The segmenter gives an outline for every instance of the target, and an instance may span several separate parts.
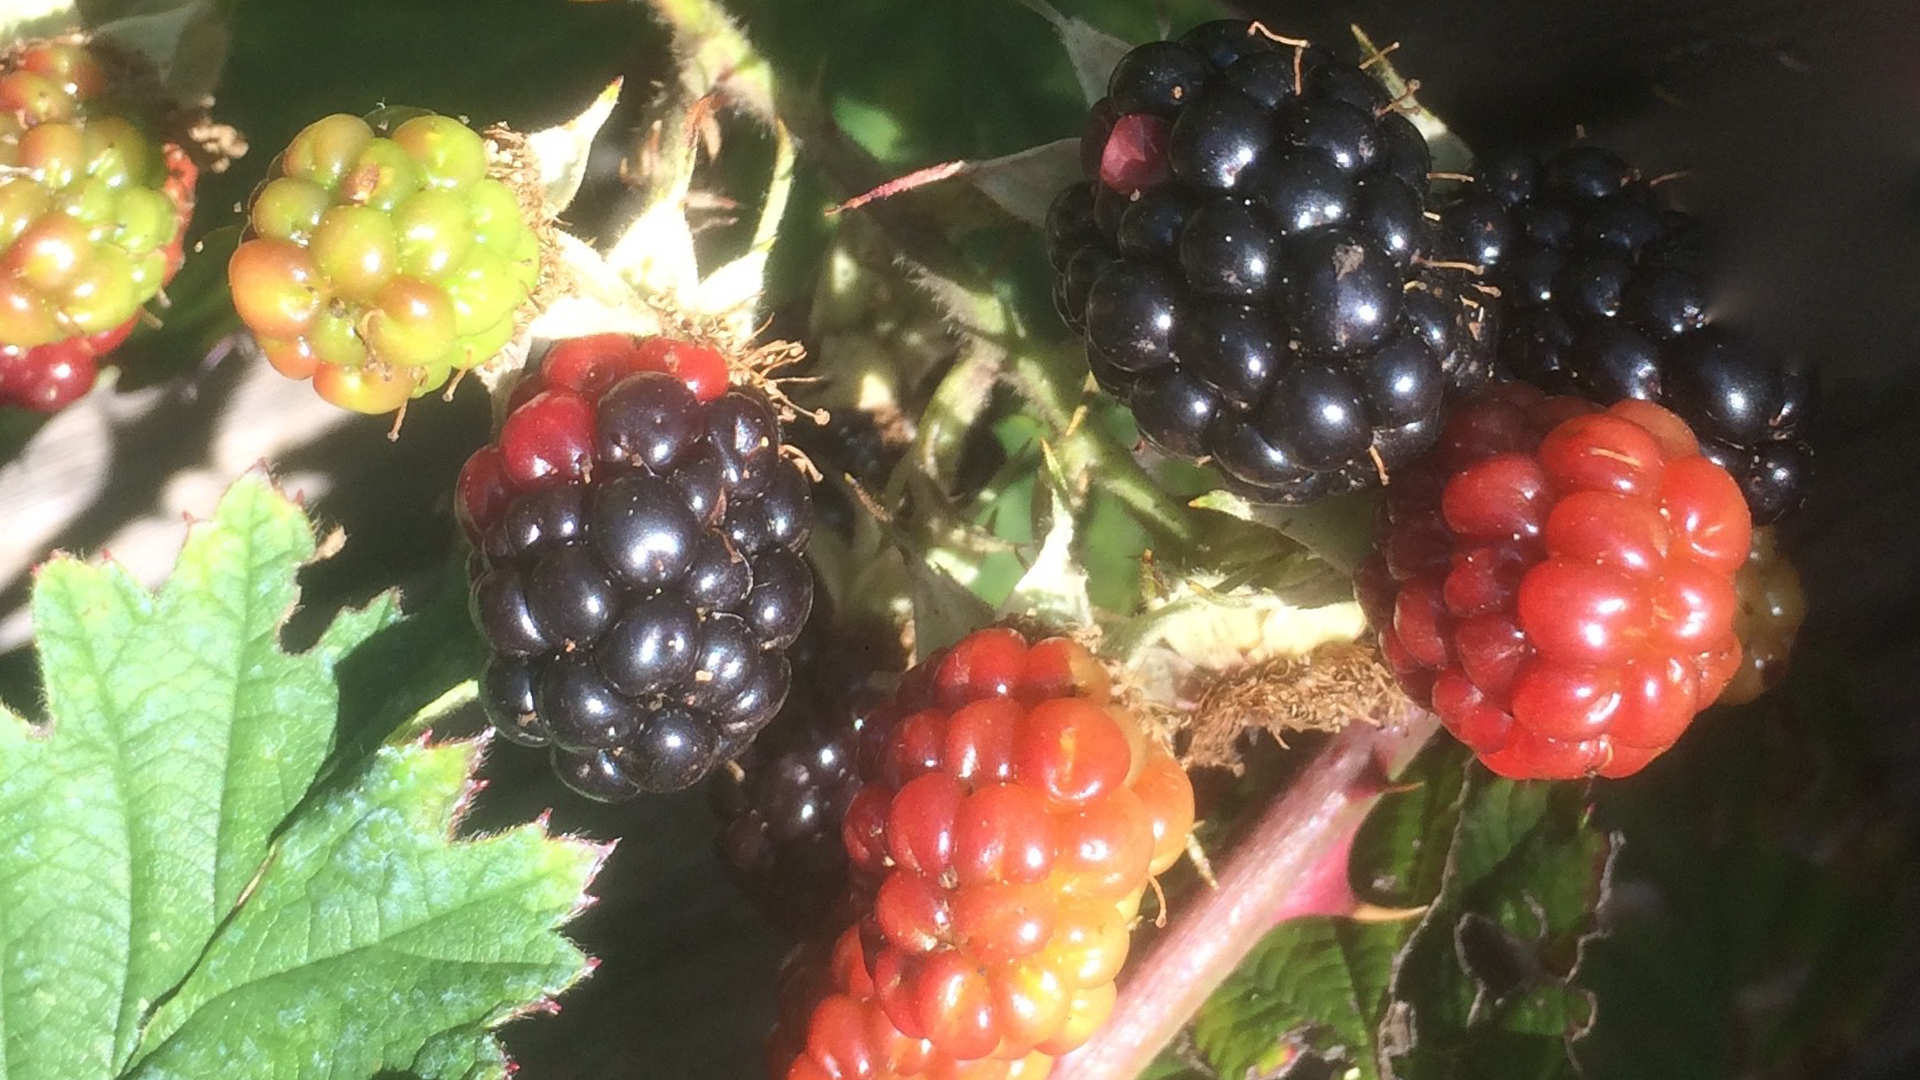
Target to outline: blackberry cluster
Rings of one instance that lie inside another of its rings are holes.
[[[872,674],[895,669],[903,662],[896,635],[854,632],[835,626],[823,603],[819,605],[788,654],[794,673],[793,689],[779,714],[736,761],[737,768],[716,771],[709,790],[713,807],[723,826],[717,845],[723,862],[766,919],[795,937],[812,938],[837,931],[848,922],[849,878],[841,827],[846,809],[861,785],[854,764],[861,729],[878,696],[867,683]]]
[[[1775,363],[1748,341],[1711,324],[1706,245],[1698,219],[1669,207],[1656,184],[1641,178],[1625,161],[1601,149],[1579,145],[1542,159],[1511,152],[1486,159],[1472,184],[1440,211],[1450,257],[1481,265],[1501,295],[1507,313],[1496,358],[1506,373],[1556,393],[1576,393],[1607,405],[1630,397],[1660,403],[1680,415],[1701,439],[1703,452],[1737,478],[1756,524],[1775,522],[1801,505],[1810,465],[1809,449],[1802,438],[1813,386],[1805,373]]]
[[[475,453],[462,472],[460,512],[478,548],[472,594],[474,614],[493,651],[483,679],[483,704],[503,736],[528,746],[550,746],[560,778],[585,796],[610,801],[689,787],[744,748],[781,707],[791,682],[786,650],[801,631],[812,605],[814,578],[799,553],[813,527],[809,483],[796,464],[782,455],[781,424],[763,394],[711,377],[726,366],[716,351],[691,342],[604,335],[558,344],[546,359],[545,373],[505,419],[497,443]]]
[[[183,262],[182,241],[193,206],[197,169],[182,147],[155,134],[151,122],[155,95],[150,72],[130,70],[127,58],[71,40],[41,40],[19,45],[0,56],[0,403],[53,412],[83,395],[94,383],[99,361],[130,335],[142,311]]]
[[[1204,24],[1177,41],[1152,42],[1129,51],[1112,73],[1107,97],[1094,106],[1082,147],[1088,179],[1060,194],[1048,215],[1047,238],[1059,313],[1086,338],[1089,366],[1102,387],[1131,406],[1142,435],[1173,456],[1213,461],[1239,488],[1264,501],[1293,503],[1368,485],[1429,447],[1438,433],[1443,399],[1484,379],[1491,336],[1480,309],[1463,301],[1448,272],[1426,264],[1430,154],[1424,139],[1374,77],[1320,49],[1276,41],[1255,24],[1228,20]]]

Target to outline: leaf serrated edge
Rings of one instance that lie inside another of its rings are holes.
[[[464,780],[448,814],[447,842],[449,847],[518,834],[531,834],[543,841],[541,848],[557,863],[563,855],[567,864],[584,857],[573,877],[575,897],[571,905],[548,925],[549,930],[561,937],[580,958],[577,969],[562,982],[544,990],[538,997],[508,1009],[498,1019],[484,1026],[492,1032],[514,1020],[557,1011],[557,998],[596,973],[601,962],[564,933],[564,929],[597,904],[600,898],[589,890],[617,848],[620,840],[596,841],[581,834],[555,833],[551,826],[552,808],[545,808],[532,820],[491,833],[461,835],[461,827],[476,798],[489,784],[478,775],[480,765],[495,741],[491,731],[478,737],[449,744],[469,748]],[[437,748],[428,745],[424,732],[414,745],[430,751]]]
[[[1416,1050],[1419,1041],[1417,1013],[1410,996],[1400,989],[1406,961],[1428,933],[1435,932],[1438,921],[1460,915],[1454,883],[1458,877],[1459,842],[1470,822],[1465,810],[1469,797],[1488,784],[1498,784],[1510,793],[1518,791],[1520,784],[1498,780],[1470,759],[1461,764],[1466,775],[1448,808],[1456,817],[1450,833],[1440,892],[1394,955],[1386,987],[1387,1003],[1374,1039],[1380,1076],[1397,1076],[1392,1060]],[[1578,1073],[1580,1067],[1573,1047],[1597,1025],[1599,1010],[1598,996],[1577,982],[1592,943],[1607,936],[1606,915],[1612,902],[1612,875],[1624,838],[1617,830],[1599,834],[1606,849],[1597,868],[1597,892],[1587,916],[1590,928],[1576,938],[1574,962],[1564,975],[1554,977],[1555,986],[1588,1002],[1586,1023],[1562,1036],[1568,1063]],[[1546,819],[1545,812],[1526,827],[1513,849],[1533,838]],[[1591,824],[1590,806],[1576,825],[1584,829]],[[1490,874],[1511,857],[1512,850],[1488,870]]]

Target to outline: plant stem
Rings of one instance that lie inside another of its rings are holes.
[[[1073,414],[1079,402],[1084,374],[1076,365],[1065,362],[1056,352],[1038,346],[1012,355],[1009,373],[1011,382],[1036,417],[1052,429],[1060,464],[1065,474],[1097,477],[1101,490],[1125,503],[1144,524],[1177,543],[1192,544],[1199,542],[1193,512],[1180,501],[1167,495],[1133,458],[1131,451],[1113,442],[1099,425],[1088,423],[1073,424]]]
[[[1270,806],[1220,867],[1217,888],[1201,890],[1127,979],[1112,1015],[1089,1043],[1057,1061],[1050,1080],[1122,1080],[1139,1075],[1271,927],[1273,914],[1304,874],[1362,816],[1378,789],[1377,778],[1397,773],[1436,729],[1436,719],[1410,705],[1379,723],[1353,722],[1320,752],[1282,797]]]

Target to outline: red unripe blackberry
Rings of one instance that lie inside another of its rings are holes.
[[[69,403],[91,388],[100,361],[130,334],[144,305],[158,295],[182,263],[182,240],[191,214],[197,169],[182,147],[157,130],[151,73],[135,70],[130,59],[74,39],[32,41],[0,55],[0,198],[0,402],[51,412]]]
[[[1356,594],[1379,633],[1383,655],[1410,696],[1429,708],[1495,772],[1518,779],[1632,774],[1676,741],[1696,713],[1714,700],[1739,667],[1742,647],[1734,632],[1735,574],[1748,558],[1752,524],[1738,487],[1724,469],[1704,458],[1687,426],[1661,407],[1632,399],[1603,410],[1578,398],[1549,397],[1525,383],[1503,384],[1455,412],[1431,457],[1403,471],[1388,490],[1378,551],[1356,576]]]
[[[879,1075],[1040,1075],[1005,1068],[1038,1069],[1086,1040],[1113,1006],[1113,979],[1126,955],[1129,927],[1147,880],[1180,857],[1193,819],[1192,791],[1177,763],[1111,699],[1106,672],[1086,650],[1063,638],[1031,643],[1015,630],[993,629],[975,633],[914,669],[863,731],[859,765],[864,785],[848,809],[843,833],[867,914],[841,938],[837,976],[804,1017],[790,1014],[777,1041],[796,1057],[776,1063],[776,1076],[840,1076],[851,1059],[888,1060]]]
[[[555,769],[578,792],[605,801],[688,787],[740,752],[779,709],[790,687],[786,651],[808,618],[813,596],[812,572],[800,557],[812,524],[810,484],[797,463],[784,455],[779,415],[760,390],[716,384],[707,365],[717,352],[699,343],[608,335],[555,344],[492,443],[471,457],[458,483],[459,517],[479,552],[472,595],[475,618],[492,648],[482,699],[495,726],[511,741],[552,748]]]
[[[383,108],[364,119],[343,114],[325,117],[302,130],[278,158],[248,207],[248,227],[228,266],[236,309],[277,371],[293,379],[312,379],[317,393],[343,408],[369,413],[389,412],[497,355],[528,320],[542,270],[542,243],[533,221],[538,213],[515,187],[515,150],[509,134],[492,130],[485,138],[454,119],[410,109]]]
[[[1086,337],[1089,368],[1102,387],[1129,405],[1143,437],[1171,455],[1212,461],[1236,491],[1265,502],[1296,503],[1371,484],[1432,445],[1445,397],[1478,387],[1490,367],[1486,307],[1465,304],[1451,280],[1460,275],[1425,262],[1431,229],[1425,216],[1430,158],[1425,141],[1375,78],[1323,50],[1278,41],[1254,24],[1221,20],[1178,40],[1147,43],[1123,56],[1089,119],[1082,155],[1088,178],[1059,195],[1046,222],[1048,254],[1057,273],[1054,299],[1068,325]]]

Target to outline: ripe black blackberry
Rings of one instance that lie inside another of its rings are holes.
[[[1501,293],[1507,316],[1496,355],[1503,372],[1555,392],[1576,392],[1606,405],[1630,397],[1659,402],[1681,415],[1701,438],[1704,451],[1739,481],[1756,525],[1775,522],[1801,505],[1811,461],[1803,436],[1813,388],[1806,373],[1780,365],[1749,340],[1711,323],[1709,255],[1699,220],[1669,206],[1658,185],[1642,178],[1619,157],[1598,148],[1577,145],[1542,160],[1516,152],[1486,158],[1474,179],[1441,209],[1443,243],[1449,257],[1481,265]]]
[[[777,412],[758,390],[727,385],[725,360],[711,348],[667,339],[604,335],[560,343],[547,355],[538,383],[520,395],[496,442],[472,456],[461,476],[459,506],[478,555],[472,598],[474,615],[492,650],[481,699],[494,725],[512,742],[551,748],[556,773],[582,795],[606,801],[689,787],[742,749],[781,707],[791,682],[786,650],[807,620],[814,594],[812,573],[799,554],[812,528],[810,484],[796,463],[784,456]]]
[[[1142,434],[1165,452],[1191,459],[1210,458],[1238,489],[1267,502],[1294,503],[1365,485],[1426,449],[1437,436],[1443,399],[1484,379],[1490,338],[1483,307],[1462,300],[1456,274],[1425,261],[1431,230],[1425,215],[1431,159],[1425,141],[1377,79],[1323,50],[1275,40],[1255,24],[1228,20],[1204,24],[1177,41],[1152,42],[1130,51],[1113,70],[1107,97],[1093,108],[1082,148],[1089,179],[1062,192],[1051,209],[1046,232],[1060,314],[1087,342],[1088,363],[1101,386],[1131,406]]]
[[[769,922],[797,938],[830,936],[845,924],[844,907],[848,899],[848,863],[840,828],[847,807],[860,786],[854,759],[860,729],[878,696],[868,683],[876,672],[899,670],[904,660],[896,635],[835,625],[828,612],[818,609],[790,651],[795,673],[794,688],[781,712],[731,766],[716,772],[709,784],[711,804],[722,825],[716,844],[722,862]]]

